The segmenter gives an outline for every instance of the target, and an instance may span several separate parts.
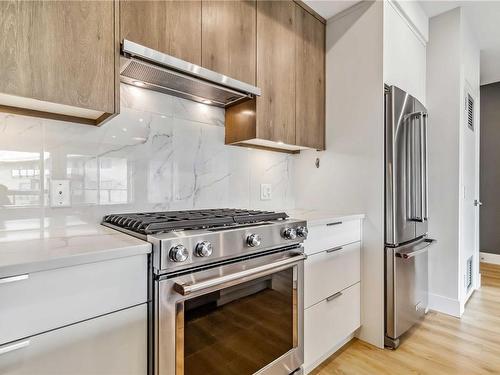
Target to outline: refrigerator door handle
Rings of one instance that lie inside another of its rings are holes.
[[[425,176],[426,172],[425,167],[425,159],[426,161],[425,152],[425,139],[424,122],[425,124],[424,118],[425,116],[423,112],[420,112],[418,116],[419,116],[420,149],[420,160],[419,164],[420,180],[420,200],[419,204],[420,212],[418,221],[423,222],[425,219],[426,193],[425,189],[426,187]]]
[[[407,114],[404,119],[409,127],[407,128],[406,145],[406,188],[408,219],[409,221],[423,222],[425,207],[426,192],[424,193],[426,182],[424,167],[425,163],[424,158],[426,151],[424,153],[424,140],[425,136],[424,125],[424,116],[427,115],[420,111]],[[419,142],[420,149],[417,155],[416,134],[415,126],[412,120],[416,117],[419,119]],[[417,184],[420,184],[420,201],[417,203]],[[417,178],[417,168],[415,156],[419,155],[418,176]],[[420,212],[417,215],[417,206]]]
[[[396,251],[395,256],[403,259],[409,259],[427,251],[428,251],[429,247],[438,241],[434,239],[425,239],[424,241],[425,245],[426,246],[420,247],[410,252],[397,252]]]
[[[427,113],[423,113],[422,118],[424,137],[423,136],[424,145],[423,143],[424,153],[424,164],[425,172],[424,174],[425,182],[424,186],[425,190],[425,207],[424,205],[425,210],[423,219],[427,221],[429,218],[429,197],[428,182],[429,178],[428,169],[428,144],[427,146],[428,138],[428,125],[427,121],[428,115]]]

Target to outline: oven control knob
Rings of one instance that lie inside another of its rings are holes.
[[[203,257],[207,257],[211,255],[213,250],[212,248],[212,244],[210,242],[206,241],[201,241],[196,245],[195,252],[196,256]]]
[[[257,234],[250,234],[247,238],[247,244],[252,247],[260,246],[261,242],[261,237]]]
[[[293,228],[286,228],[283,232],[283,234],[284,238],[292,240],[296,239],[297,235],[297,233],[295,229]]]
[[[170,259],[175,262],[183,262],[187,260],[189,255],[189,253],[185,246],[181,245],[178,245],[171,248],[169,254]]]
[[[303,238],[306,239],[308,235],[308,231],[307,227],[303,226],[298,226],[296,230],[296,233],[298,236]]]

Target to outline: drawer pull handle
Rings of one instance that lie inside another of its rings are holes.
[[[338,246],[338,247],[331,248],[325,251],[327,253],[332,253],[343,249],[343,247],[342,246]]]
[[[27,340],[20,342],[5,346],[1,347],[0,348],[0,355],[17,350],[24,348],[30,345],[30,340]]]
[[[326,301],[329,302],[336,299],[344,294],[342,292],[338,292],[336,293],[331,296],[326,298]]]
[[[339,221],[337,222],[328,223],[325,225],[330,226],[338,225],[342,224],[342,221]]]
[[[4,284],[13,282],[25,280],[29,278],[29,274],[22,274],[24,275],[19,275],[10,277],[0,278],[0,284]]]

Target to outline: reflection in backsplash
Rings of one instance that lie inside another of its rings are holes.
[[[90,126],[0,113],[0,229],[36,229],[41,227],[52,228],[89,223],[98,223],[104,214],[116,212],[231,207],[270,209],[284,209],[293,207],[292,176],[293,155],[224,145],[224,109],[209,106],[126,85],[121,85],[121,114],[99,128]],[[49,208],[49,183],[51,179],[70,179],[72,208]],[[260,201],[260,183],[273,184],[273,200]]]

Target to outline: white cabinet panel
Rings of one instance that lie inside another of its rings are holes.
[[[0,344],[12,341],[121,309],[146,302],[147,298],[147,255],[139,255],[107,261],[32,273],[17,280],[0,279]]]
[[[358,242],[344,246],[340,246],[332,252],[323,251],[310,256],[306,259],[305,264],[304,278],[305,288],[304,296],[306,308],[360,281],[360,243]]]
[[[305,310],[304,330],[305,360],[305,369],[310,368],[318,364],[319,361],[342,341],[360,327],[360,284],[358,283],[344,290],[335,298],[329,301],[325,300]]]
[[[13,343],[0,346],[0,374],[6,375],[146,375],[147,371],[147,303],[55,330]],[[13,344],[17,344],[17,349],[13,349]]]
[[[306,254],[310,255],[319,252],[338,246],[340,246],[359,241],[361,240],[361,220],[350,220],[343,222],[334,222],[324,225],[308,226],[309,234],[307,239],[304,244]]]

